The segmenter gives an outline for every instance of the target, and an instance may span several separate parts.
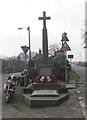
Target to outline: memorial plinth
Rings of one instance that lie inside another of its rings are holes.
[[[32,98],[30,94],[23,94],[23,96],[25,103],[30,107],[34,107],[32,108],[37,107],[46,107],[57,106],[61,104],[63,102],[69,98],[69,94],[67,93],[63,94],[60,94],[58,98],[58,96],[51,97],[53,96],[49,97],[51,96],[46,96],[42,97],[42,96],[37,97],[39,96],[33,97]]]
[[[35,81],[32,85],[32,89],[33,89],[32,93],[28,92],[30,93],[25,92],[27,93],[23,94],[23,97],[26,104],[30,106],[28,107],[44,107],[57,106],[69,98],[68,90],[67,88],[63,86],[62,88],[59,84],[60,83],[35,83]],[[30,89],[29,90],[30,92]]]

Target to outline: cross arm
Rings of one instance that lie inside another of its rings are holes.
[[[37,18],[40,20],[50,20],[52,18],[50,17],[45,17],[47,18],[39,17]]]

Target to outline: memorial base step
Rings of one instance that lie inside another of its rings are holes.
[[[44,107],[57,106],[69,98],[69,94],[67,93],[65,94],[61,94],[57,97],[31,97],[31,94],[23,94],[24,102],[28,105],[30,106],[28,107]]]

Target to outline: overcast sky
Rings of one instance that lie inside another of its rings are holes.
[[[71,51],[67,54],[73,54],[75,55],[74,60],[84,60],[84,57],[85,51],[84,51],[82,43],[83,43],[82,36],[85,26],[85,0],[0,0],[0,56],[2,56],[2,55],[10,57],[11,56],[17,55],[22,52],[21,47],[21,46],[26,45],[28,46],[28,32],[26,28],[29,26],[30,26],[30,32],[31,46],[31,50],[37,52],[40,47],[42,50],[42,32],[43,22],[39,20],[38,21],[38,17],[42,17],[43,15],[43,11],[46,11],[46,15],[51,17],[51,20],[47,20],[48,40],[49,45],[55,43],[59,45],[59,43],[61,43],[62,34],[63,32],[67,32],[67,35],[70,41],[68,43],[71,48]],[[18,31],[18,27],[26,27],[25,29],[19,30]]]

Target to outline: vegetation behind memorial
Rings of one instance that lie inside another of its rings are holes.
[[[5,73],[9,73],[20,72],[24,70],[25,68],[25,66],[24,61],[25,63],[24,53],[20,53],[18,56],[14,56],[7,58],[3,58],[2,61],[2,72]],[[32,52],[32,56],[36,55],[35,54],[35,52]],[[28,56],[27,54],[27,61],[29,57]]]
[[[78,75],[75,71],[71,70],[69,72],[69,80],[77,80]]]
[[[7,73],[21,72],[24,70],[24,61],[22,57],[21,59],[19,54],[17,57],[12,57],[7,59],[3,59],[2,62],[2,72],[4,73],[9,72]],[[66,68],[65,64],[65,62],[64,58],[65,60],[64,56],[60,57],[59,55],[55,57],[53,56],[50,57],[51,61],[53,61],[53,71],[56,76],[58,80],[65,80],[65,66]],[[35,70],[36,69],[32,69],[31,74],[32,78],[34,79],[34,78],[37,74],[37,69]],[[67,66],[69,72],[71,69],[71,67],[68,61],[67,62]],[[34,68],[34,65],[33,66]],[[30,75],[30,72],[29,73]]]
[[[18,57],[12,57],[7,59],[3,59],[2,62],[2,72],[5,73],[10,73],[19,72],[23,71],[24,67],[24,62],[20,59],[19,55]]]
[[[65,80],[65,76],[66,64],[66,59],[64,54],[63,56],[63,52],[61,55],[61,52],[56,51],[56,52],[55,54],[54,49],[52,49],[51,52],[53,53],[54,51],[54,54],[53,54],[49,57],[49,60],[52,62],[53,66],[53,71],[56,76],[58,80]],[[7,59],[3,59],[2,62],[2,72],[4,73],[8,72],[8,73],[12,72],[10,73],[18,72],[22,72],[24,69],[25,68],[24,63],[24,57],[23,53],[21,54],[20,54],[16,57],[11,57]],[[33,57],[34,55],[33,59],[37,65],[37,67],[39,63],[40,65],[42,55],[41,52],[40,53],[35,55],[34,53]],[[30,65],[29,65],[29,63],[28,62],[28,66],[27,68],[29,68],[29,66],[30,66],[31,66],[32,70],[31,68],[31,73],[29,70],[29,74],[31,74],[31,76],[34,80],[34,78],[37,74],[37,69],[33,69],[34,67],[34,63],[33,65]],[[67,62],[67,70],[70,71],[71,69],[71,67],[68,61]],[[68,77],[70,73],[68,71]],[[28,56],[27,57],[28,59]],[[52,51],[53,50],[53,52]]]
[[[54,72],[58,80],[62,80],[65,81],[65,76],[66,66],[65,61],[61,61],[59,62],[54,62],[53,64],[54,68]],[[67,74],[68,72],[67,76],[68,74],[68,80],[69,78],[69,71],[71,71],[71,66],[68,61],[67,59],[67,72],[68,70]]]

